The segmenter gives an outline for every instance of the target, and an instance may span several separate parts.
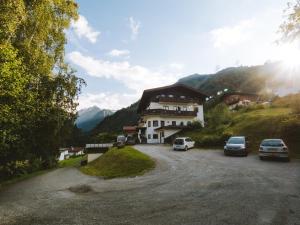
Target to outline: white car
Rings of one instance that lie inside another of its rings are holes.
[[[194,147],[195,143],[191,138],[187,137],[179,137],[181,138],[176,138],[173,145],[173,150],[183,150],[187,151],[189,149]]]
[[[266,139],[262,141],[262,142],[259,149],[259,156],[261,160],[265,159],[266,158],[282,158],[288,161],[290,160],[289,156],[289,152],[288,148],[282,139]]]

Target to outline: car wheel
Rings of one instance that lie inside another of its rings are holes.
[[[260,160],[264,160],[264,157],[260,156],[260,158],[259,156]]]
[[[189,150],[188,149],[188,146],[185,146],[185,151]]]
[[[290,158],[286,158],[285,161],[286,162],[290,162]]]
[[[227,156],[226,150],[225,152],[224,150],[224,155]]]

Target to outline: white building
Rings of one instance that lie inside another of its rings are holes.
[[[204,125],[203,102],[205,101],[206,95],[194,89],[181,84],[176,84],[168,86],[145,90],[143,93],[141,100],[138,107],[138,112],[141,116],[141,119],[139,123],[139,130],[138,137],[141,142],[150,143],[165,143],[166,138],[170,138],[194,121],[198,121]]]

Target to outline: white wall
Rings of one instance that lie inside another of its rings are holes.
[[[147,128],[146,131],[147,144],[148,143],[154,144],[155,143],[159,143],[160,139],[159,138],[159,131],[156,131],[154,130],[160,127],[161,127],[161,122],[162,120],[165,121],[165,126],[167,126],[172,125],[172,121],[176,121],[176,125],[180,125],[181,122],[183,122],[183,125],[187,125],[189,123],[187,122],[192,122],[197,117],[181,117],[175,116],[171,117],[151,116],[145,116],[144,119],[146,122],[145,124]],[[166,138],[171,135],[180,131],[179,129],[176,129],[172,130],[166,130],[165,133],[165,138]],[[158,127],[153,127],[153,121],[156,120],[158,121]],[[158,135],[158,139],[153,139],[153,134],[157,134]],[[151,127],[148,127],[148,121],[151,121]],[[148,134],[152,135],[151,136],[151,139],[148,139]]]
[[[103,153],[92,153],[94,154],[90,154],[86,155],[89,157],[87,157],[88,163],[100,157]]]
[[[156,129],[160,127],[161,127],[161,120],[165,121],[165,126],[167,126],[172,125],[172,121],[176,121],[176,125],[180,125],[182,121],[184,126],[188,124],[188,122],[196,121],[200,121],[204,126],[204,118],[203,105],[201,105],[194,103],[163,103],[163,104],[156,102],[152,102],[148,105],[150,106],[146,109],[163,109],[163,106],[169,106],[169,110],[175,110],[173,106],[179,106],[182,108],[183,106],[187,107],[187,111],[194,111],[195,107],[199,108],[198,109],[197,115],[194,117],[190,117],[170,116],[166,117],[166,116],[153,115],[153,116],[149,115],[143,116],[143,120],[147,122],[143,126],[146,127],[146,132],[145,132],[147,140],[147,143],[151,143],[152,144],[156,143],[160,143],[160,132],[154,130]],[[165,130],[164,133],[165,138],[176,133],[180,131],[179,129],[173,129],[171,130]],[[157,127],[153,127],[153,123],[154,119],[158,121],[158,125]],[[158,139],[153,139],[153,134],[157,134],[158,135]],[[149,128],[148,125],[148,121],[151,121],[151,125]],[[149,133],[151,136],[150,140],[148,137]]]
[[[202,126],[204,126],[204,116],[203,105],[199,105],[198,107],[197,118],[196,119],[202,123]]]

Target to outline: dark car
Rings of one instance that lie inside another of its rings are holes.
[[[247,144],[246,137],[242,136],[232,136],[234,137],[230,137],[228,141],[226,143],[224,147],[224,155],[231,155],[246,156],[248,155],[247,146]]]
[[[126,139],[126,144],[131,145],[135,145],[136,143],[136,138],[132,136],[128,135]]]
[[[266,158],[279,158],[284,159],[287,161],[291,160],[290,159],[289,156],[289,152],[288,148],[282,139],[264,139],[260,145],[259,152],[259,156],[261,160],[265,159]]]

